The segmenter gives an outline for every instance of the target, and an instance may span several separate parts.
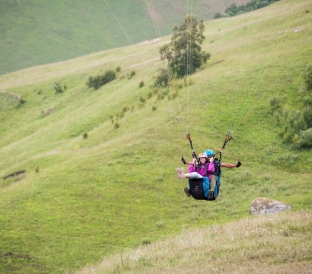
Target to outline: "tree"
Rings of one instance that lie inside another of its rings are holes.
[[[214,19],[222,18],[222,14],[219,12],[215,13],[215,14],[213,18]]]
[[[203,21],[197,22],[196,17],[192,15],[189,15],[185,17],[183,24],[179,27],[174,27],[173,31],[174,31],[173,35],[171,39],[171,43],[163,46],[160,49],[161,60],[167,60],[169,68],[173,77],[181,78],[189,74],[192,74],[205,63],[210,58],[210,54],[202,51],[201,46],[205,38],[203,34],[205,27]]]

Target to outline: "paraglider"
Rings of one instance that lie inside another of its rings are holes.
[[[186,138],[189,140],[192,151],[193,162],[187,162],[182,155],[181,160],[183,164],[189,164],[188,173],[184,173],[184,168],[177,168],[176,171],[179,179],[188,178],[188,187],[183,189],[188,197],[192,196],[195,200],[202,200],[213,201],[218,197],[220,189],[220,179],[222,172],[220,167],[231,168],[237,168],[241,166],[240,159],[236,164],[224,163],[221,162],[222,152],[226,144],[233,138],[229,132],[226,136],[223,146],[219,153],[220,155],[220,159],[216,158],[215,154],[212,150],[208,149],[204,153],[200,153],[198,159],[193,147],[191,138],[189,133]]]

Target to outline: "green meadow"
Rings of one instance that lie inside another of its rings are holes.
[[[233,225],[237,234],[241,229],[242,220],[251,219],[250,204],[255,198],[262,197],[279,200],[291,206],[288,220],[297,219],[301,222],[292,230],[295,243],[311,234],[311,225],[305,216],[310,216],[312,201],[311,175],[312,169],[311,150],[294,150],[283,142],[279,134],[282,129],[273,116],[269,101],[276,96],[283,97],[291,109],[301,107],[299,89],[303,81],[301,73],[312,60],[312,3],[308,0],[284,0],[254,12],[230,18],[207,21],[203,49],[211,54],[211,58],[201,70],[184,80],[173,80],[169,89],[155,89],[151,87],[158,69],[167,67],[159,58],[159,47],[170,42],[170,36],[164,37],[157,43],[146,42],[98,52],[66,61],[29,68],[0,76],[0,228],[0,273],[72,273],[88,265],[93,265],[106,256],[121,254],[125,249],[153,245],[157,241],[167,241],[185,232]],[[177,179],[175,169],[182,166],[181,156],[191,160],[191,149],[185,134],[190,133],[197,153],[207,149],[220,150],[228,130],[234,135],[222,154],[222,162],[235,163],[239,158],[243,165],[238,169],[223,169],[220,194],[215,202],[196,201],[182,192],[188,181]],[[184,257],[169,253],[172,258],[164,268],[160,267],[153,272],[146,272],[144,261],[130,269],[134,273],[158,273],[162,271],[182,274]],[[121,69],[115,80],[96,90],[85,85],[90,76],[96,76],[117,68]],[[289,255],[298,266],[311,261],[311,243],[305,238],[305,244],[300,250],[301,258]],[[283,257],[282,249],[272,240],[270,250]],[[226,252],[235,259],[235,247],[226,250],[216,247],[219,253]],[[119,267],[108,268],[111,273],[123,273],[127,268]],[[61,84],[63,93],[55,93],[54,82]],[[224,270],[201,273],[230,273],[229,265]],[[287,263],[282,259],[272,262],[276,267]],[[249,241],[235,241],[236,247],[247,245]],[[9,175],[19,171],[26,172],[4,179]],[[176,270],[169,268],[180,264],[181,268]],[[293,243],[284,241],[288,248]],[[258,223],[245,225],[258,227]],[[308,212],[303,216],[298,214],[303,211]],[[255,261],[257,255],[250,255]],[[275,225],[284,227],[282,222]],[[278,239],[283,244],[283,236]]]
[[[227,0],[220,1],[216,0],[198,0],[194,2],[169,1],[163,0],[154,1],[148,0],[141,1],[133,0],[122,1],[102,0],[87,1],[79,0],[56,0],[52,2],[48,0],[39,1],[35,0],[22,1],[2,0],[0,4],[0,31],[1,35],[0,52],[0,75],[25,68],[67,60],[87,54],[129,45],[171,34],[174,25],[179,25],[187,13],[195,13],[201,21],[212,19],[215,13],[224,11],[233,1]],[[240,0],[240,4],[249,0]]]

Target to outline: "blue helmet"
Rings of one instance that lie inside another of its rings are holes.
[[[206,150],[206,152],[205,152],[207,156],[214,156],[214,152],[211,150]]]

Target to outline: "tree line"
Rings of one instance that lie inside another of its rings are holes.
[[[214,19],[216,19],[224,17],[230,17],[245,13],[262,8],[271,4],[280,0],[251,0],[251,1],[244,5],[245,4],[241,5],[232,4],[227,8],[226,9],[224,14],[222,14],[219,12],[214,15]]]

